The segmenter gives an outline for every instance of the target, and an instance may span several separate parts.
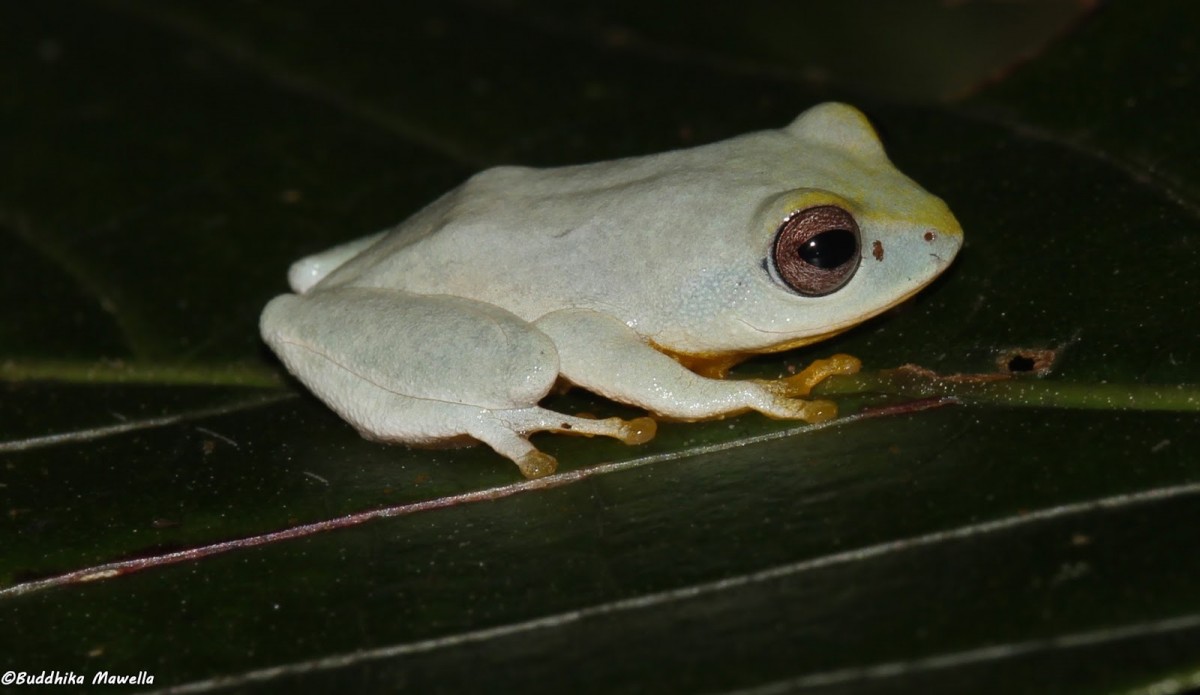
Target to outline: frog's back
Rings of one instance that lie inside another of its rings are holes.
[[[780,136],[767,131],[692,149],[597,163],[549,169],[498,167],[481,172],[414,215],[332,272],[322,284],[386,287],[421,293],[447,293],[504,305],[519,315],[534,317],[567,301],[576,306],[610,306],[638,299],[622,297],[632,287],[631,274],[670,274],[661,259],[677,256],[679,236],[665,232],[685,224],[683,216],[693,219],[748,218],[761,195],[731,195],[733,187],[766,188],[777,182],[763,182],[762,152],[779,152]],[[748,208],[740,216],[730,209],[740,204]],[[702,230],[694,229],[694,240],[700,244]]]
[[[863,114],[845,105],[827,104],[809,109],[784,129],[761,131],[699,147],[625,159],[552,169],[498,167],[478,174],[382,236],[339,247],[300,263],[300,280],[308,286],[364,286],[463,296],[508,306],[523,315],[537,313],[539,300],[552,297],[562,306],[631,305],[637,285],[671,287],[667,283],[750,254],[749,265],[756,265],[768,242],[753,223],[765,202],[785,191],[812,188],[835,192],[854,200],[870,198],[874,211],[894,217],[924,203],[906,195],[914,191],[929,197],[892,167]],[[700,252],[680,254],[685,246]]]

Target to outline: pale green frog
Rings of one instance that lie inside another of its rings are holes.
[[[786,379],[723,379],[726,368],[751,355],[790,349],[832,336],[895,306],[929,283],[951,263],[962,243],[962,230],[946,205],[893,167],[865,116],[851,106],[830,102],[808,109],[789,125],[691,149],[563,168],[496,167],[479,173],[394,228],[298,261],[288,274],[293,293],[272,299],[261,316],[261,334],[295,376],[368,439],[424,446],[482,441],[533,478],[554,472],[557,461],[527,441],[537,431],[606,436],[637,444],[655,435],[654,418],[596,419],[561,414],[537,405],[558,382],[577,386],[670,420],[703,420],[754,410],[772,417],[817,422],[836,415],[832,402],[804,399],[817,381],[858,370],[857,359],[839,354]]]

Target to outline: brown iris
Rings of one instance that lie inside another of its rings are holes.
[[[815,297],[830,294],[846,284],[859,266],[860,254],[860,237],[858,225],[848,212],[838,206],[826,205],[804,209],[790,215],[778,230],[772,252],[772,262],[779,275],[790,288],[802,295]]]

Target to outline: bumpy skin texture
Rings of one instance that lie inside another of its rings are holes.
[[[867,120],[853,107],[832,103],[810,108],[785,129],[753,133],[703,147],[552,170],[501,166],[478,174],[395,228],[296,262],[288,275],[295,294],[279,296],[263,310],[262,336],[298,378],[368,438],[425,445],[476,439],[515,461],[529,477],[553,472],[555,460],[530,446],[526,435],[541,430],[606,435],[636,444],[653,436],[653,420],[590,420],[565,416],[536,406],[558,378],[670,419],[697,420],[753,410],[775,417],[816,421],[833,416],[831,404],[801,398],[824,376],[857,370],[857,360],[842,356],[803,377],[773,382],[712,380],[685,368],[682,363],[726,366],[745,356],[795,347],[838,333],[906,299],[943,271],[958,251],[963,233],[946,205],[892,167]],[[782,277],[774,259],[776,234],[793,215],[822,206],[838,208],[854,220],[859,252],[843,267],[849,280],[824,296],[805,296]]]

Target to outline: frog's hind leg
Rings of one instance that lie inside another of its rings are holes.
[[[468,299],[443,295],[429,296],[377,288],[340,287],[278,297],[265,308],[261,321],[262,335],[292,373],[330,407],[369,439],[424,445],[446,444],[467,436],[483,442],[515,462],[526,476],[535,477],[553,472],[556,462],[529,443],[526,437],[537,430],[609,436],[634,444],[653,436],[653,424],[644,418],[627,422],[619,419],[593,420],[559,414],[536,406],[558,379],[559,359],[553,342],[538,329],[502,308]]]
[[[641,444],[653,438],[657,423],[646,417],[626,421],[619,418],[591,419],[570,416],[538,407],[521,409],[483,412],[469,431],[469,435],[485,443],[498,453],[514,461],[526,478],[536,478],[551,474],[557,469],[557,459],[539,450],[527,440],[526,435],[541,431],[592,436],[609,436],[620,440],[627,444]]]
[[[555,470],[557,463],[553,457],[534,448],[524,436],[537,432],[549,432],[587,436],[608,436],[631,445],[646,443],[656,435],[657,423],[647,416],[626,420],[619,418],[594,419],[572,416],[539,407],[515,410],[489,411],[487,425],[471,432],[472,436],[485,442],[495,450],[515,461],[525,476],[531,478],[549,474]],[[510,450],[519,454],[509,454]]]
[[[655,437],[657,427],[656,423],[651,417],[640,417],[627,420],[616,417],[601,419],[587,418],[568,415],[539,407],[533,407],[524,409],[494,412],[495,417],[504,421],[509,428],[521,433],[548,432],[587,436],[607,436],[631,445],[646,443]]]

